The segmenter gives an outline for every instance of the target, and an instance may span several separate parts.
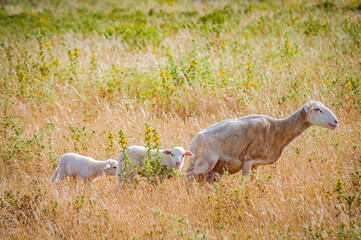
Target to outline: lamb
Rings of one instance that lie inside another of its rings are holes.
[[[204,179],[210,182],[217,180],[216,173],[220,176],[226,171],[231,174],[235,174],[242,169],[242,175],[248,177],[252,169],[257,172],[259,165],[275,164],[280,158],[285,148],[295,139],[303,133],[306,129],[312,125],[316,125],[334,130],[338,126],[339,122],[333,113],[319,101],[312,101],[307,103],[287,118],[283,119],[275,119],[268,116],[260,115],[252,115],[236,119],[224,120],[201,131],[191,140],[190,149],[195,157],[191,159],[188,167],[186,171],[185,179],[189,181],[193,179],[199,181]]]
[[[184,157],[187,156],[192,158],[194,155],[189,151],[184,150],[182,147],[174,147],[173,149],[169,149],[159,150],[161,156],[160,161],[160,165],[165,165],[168,169],[172,168],[180,170],[182,169],[184,162]],[[134,145],[127,148],[125,152],[129,157],[130,161],[135,164],[136,164],[138,169],[144,166],[145,160],[147,157],[147,148],[143,146]],[[119,175],[125,167],[125,163],[126,162],[122,161],[124,157],[121,151],[118,158],[118,166],[116,174],[117,182],[118,185],[121,185],[121,180]],[[156,154],[156,150],[151,150],[151,155],[153,156],[152,160],[154,160]],[[135,176],[134,175],[127,177],[127,181]]]
[[[58,166],[51,177],[50,182],[53,182],[55,179],[59,180],[63,180],[67,175],[74,178],[78,176],[83,180],[84,188],[89,180],[93,180],[90,183],[90,187],[95,180],[103,174],[108,175],[115,175],[117,166],[117,160],[109,159],[105,161],[97,161],[90,157],[85,156],[74,153],[66,153],[60,158]]]

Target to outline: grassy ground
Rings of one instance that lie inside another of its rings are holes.
[[[123,1],[71,0],[37,1],[8,0],[0,3],[1,156],[0,167],[0,233],[4,239],[104,238],[143,239],[361,239],[361,234],[361,140],[361,20],[361,2],[357,1],[188,1]],[[218,183],[186,185],[182,176],[170,179],[159,185],[150,184],[144,177],[136,184],[117,191],[114,177],[103,178],[96,182],[92,192],[83,192],[82,183],[69,181],[51,185],[47,182],[64,152],[75,152],[99,159],[116,158],[121,150],[118,140],[120,129],[125,133],[128,145],[144,144],[146,122],[160,134],[160,148],[179,146],[187,147],[197,132],[221,120],[253,114],[264,114],[279,118],[286,117],[309,100],[320,100],[336,114],[341,124],[335,131],[312,127],[288,147],[277,164],[260,168],[257,181],[245,182],[239,174],[225,176]]]

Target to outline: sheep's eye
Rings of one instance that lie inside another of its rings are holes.
[[[320,111],[320,109],[318,108],[313,109],[316,111]],[[321,110],[321,112],[322,112],[322,111]]]
[[[116,169],[116,167],[112,167],[115,169]]]
[[[183,157],[185,157],[185,154],[183,154]]]
[[[171,154],[172,157],[174,157],[174,154]]]

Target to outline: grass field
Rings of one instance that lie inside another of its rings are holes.
[[[0,165],[0,234],[2,239],[361,239],[361,1],[163,1],[33,0],[0,1],[1,158]],[[257,180],[247,181],[238,174],[224,176],[218,183],[185,185],[183,169],[179,177],[168,179],[161,184],[152,184],[144,177],[118,191],[114,177],[102,178],[95,183],[92,191],[83,191],[83,183],[67,180],[62,184],[49,184],[49,179],[63,153],[75,152],[101,160],[116,158],[124,145],[118,143],[119,131],[123,131],[128,145],[145,144],[145,123],[158,132],[160,149],[181,146],[187,149],[194,135],[201,130],[221,120],[253,114],[263,114],[278,118],[285,118],[310,100],[319,100],[332,110],[341,122],[335,131],[313,126],[288,146],[278,164],[260,167]]]

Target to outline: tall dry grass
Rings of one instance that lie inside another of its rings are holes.
[[[361,133],[360,109],[361,105],[360,68],[360,3],[347,1],[327,2],[187,2],[115,2],[81,1],[74,4],[64,1],[27,3],[23,1],[3,3],[0,11],[1,31],[1,99],[0,232],[3,239],[79,239],[83,238],[160,239],[361,239],[360,203]],[[118,130],[123,130],[130,144],[144,144],[144,123],[149,123],[161,135],[160,148],[166,148],[178,145],[187,148],[197,132],[221,120],[253,114],[263,114],[278,118],[286,117],[310,100],[319,100],[334,111],[341,124],[333,131],[313,126],[289,146],[277,164],[260,167],[257,180],[247,181],[239,175],[225,175],[218,183],[185,183],[183,177],[168,179],[159,185],[153,185],[141,178],[139,184],[117,189],[114,177],[101,178],[95,183],[92,191],[83,191],[82,183],[67,180],[60,184],[49,184],[49,179],[61,155],[66,152],[76,152],[99,159],[116,158],[120,150],[116,140]],[[187,66],[196,59],[202,68],[183,85],[177,85],[175,75],[171,80],[163,81],[162,69],[166,72],[176,68],[181,71],[181,60]],[[116,28],[138,29],[134,37]],[[76,45],[79,52],[73,67],[70,55],[74,58]],[[112,147],[107,136],[109,132],[115,134]],[[166,48],[170,51],[175,64],[170,63]],[[96,57],[93,65],[91,55]]]

